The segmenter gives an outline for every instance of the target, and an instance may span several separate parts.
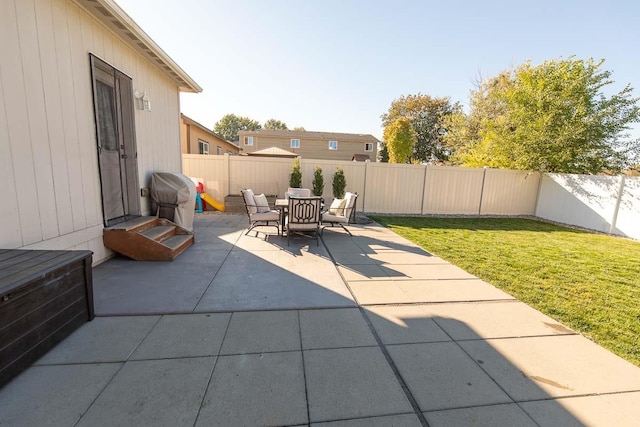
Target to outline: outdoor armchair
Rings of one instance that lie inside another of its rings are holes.
[[[321,212],[321,207],[322,199],[318,196],[306,197],[290,196],[289,200],[287,216],[287,244],[289,245],[290,238],[293,233],[315,234],[317,246],[319,244],[319,239]]]
[[[250,223],[249,227],[245,235],[247,235],[253,228],[260,226],[275,226],[278,232],[280,236],[280,213],[276,210],[270,209],[267,199],[263,194],[259,195],[254,195],[254,192],[250,189],[243,189],[241,192]],[[256,229],[256,236],[258,235],[258,231]]]
[[[344,199],[335,199],[328,211],[322,214],[322,218],[323,230],[327,224],[332,226],[337,225],[341,227],[351,236],[350,231],[344,226],[354,222],[356,201],[359,194],[347,192],[345,195]]]

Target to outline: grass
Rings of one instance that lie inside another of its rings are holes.
[[[388,217],[376,216],[371,218],[421,246],[428,251],[460,267],[568,326],[640,367],[640,242],[567,228],[543,222],[516,218],[454,218]]]

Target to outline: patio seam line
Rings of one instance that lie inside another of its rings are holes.
[[[321,234],[320,238],[337,272],[350,293],[359,310],[360,314],[370,330],[379,348],[392,371],[410,405],[422,426],[429,427],[429,425],[418,404],[396,366],[369,318],[367,316],[364,309],[360,304],[357,298],[350,287],[348,282],[344,277],[338,268],[338,265],[335,258],[326,244],[322,235]],[[353,236],[349,237],[353,240]]]
[[[352,298],[357,307],[362,307],[356,296],[349,285],[349,282],[345,278],[338,267],[338,265],[335,258],[331,252],[329,248],[325,242],[323,237],[321,233],[320,239],[330,259],[333,264],[334,268],[341,279],[343,283],[351,295]]]
[[[311,424],[309,404],[308,393],[308,386],[307,382],[305,361],[303,344],[302,333],[302,329],[300,315],[300,313],[297,309],[297,315],[299,336],[300,348],[300,353],[302,364],[302,369],[304,385],[305,401],[306,405],[307,423]]]
[[[360,313],[373,335],[378,345],[378,347],[381,351],[392,371],[401,388],[422,426],[429,427],[429,425],[417,402],[390,355],[370,320],[362,307],[359,308]]]
[[[135,352],[140,346],[144,340],[148,338],[148,337],[158,324],[164,316],[165,315],[158,315],[158,318],[151,328],[149,329],[145,335],[138,343],[132,351],[128,355],[126,360],[128,361],[129,359]]]
[[[366,307],[400,307],[407,306],[430,305],[458,304],[468,304],[501,303],[516,303],[521,301],[514,299],[496,299],[492,300],[457,300],[445,301],[403,302],[397,302],[385,304],[386,303],[366,303],[360,305]]]
[[[220,353],[223,344],[226,338],[233,315],[232,311],[226,325],[225,331],[219,345],[211,371],[200,402],[196,416],[193,423],[193,426],[197,425],[198,420],[206,398],[213,376],[215,369],[220,358]]]
[[[222,268],[222,267],[227,260],[240,237],[239,236],[233,244],[233,247],[229,250],[217,269],[215,273],[206,287],[194,305],[192,311],[191,309],[191,313],[195,313],[195,310],[202,300],[202,299],[209,289],[213,283],[213,282]]]
[[[153,325],[145,335],[138,343],[132,351],[127,355],[126,360],[118,362],[112,362],[109,364],[117,363],[121,363],[121,365],[117,371],[113,375],[87,407],[85,411],[81,413],[77,420],[74,422],[73,426],[76,426],[86,414],[113,381],[113,380],[125,366],[129,359],[135,352],[139,347],[144,340],[148,337],[151,332],[157,325],[163,316],[161,314]],[[85,364],[91,365],[100,364],[104,362],[94,362]]]
[[[89,411],[90,409],[113,381],[113,380],[119,373],[124,367],[126,362],[118,362],[122,364],[120,367],[111,377],[104,385],[96,396],[89,404],[73,424],[74,427],[78,425],[78,424]],[[94,364],[96,363],[91,363]]]
[[[451,336],[437,321],[437,319],[432,319],[437,325],[452,341],[472,362],[474,364],[481,369],[484,374],[511,400],[511,403],[515,403],[526,415],[534,424],[539,425],[531,415],[525,411],[520,406],[514,397],[491,376],[487,370],[483,368],[482,364],[478,363],[476,359],[469,354],[460,344],[460,343]],[[482,339],[478,341],[486,341],[486,339]]]

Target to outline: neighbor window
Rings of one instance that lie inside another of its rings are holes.
[[[291,148],[300,148],[300,139],[291,139]]]
[[[329,150],[337,150],[338,148],[338,141],[330,141],[329,140],[328,145]]]
[[[372,152],[373,150],[373,143],[365,143],[365,152]]]
[[[248,136],[244,138],[244,145],[249,146],[253,146],[254,138],[253,136]]]
[[[219,146],[217,146],[217,155],[221,155],[222,153],[222,148]]]
[[[199,153],[202,154],[209,154],[209,143],[206,142],[201,140],[198,140],[199,146]]]

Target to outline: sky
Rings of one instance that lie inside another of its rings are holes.
[[[615,93],[630,83],[636,97],[640,95],[640,2],[629,0],[560,0],[516,1],[341,0],[115,0],[153,40],[204,89],[200,94],[181,93],[181,112],[211,129],[225,115],[231,113],[263,122],[272,118],[285,122],[289,128],[303,127],[307,130],[371,134],[381,140],[383,130],[380,117],[388,110],[393,100],[405,95],[420,93],[434,97],[448,97],[468,108],[469,94],[478,78],[489,78],[529,60],[534,64],[558,58],[605,59],[602,69],[611,71],[613,83],[608,90]],[[632,134],[640,138],[640,127],[635,125]]]

